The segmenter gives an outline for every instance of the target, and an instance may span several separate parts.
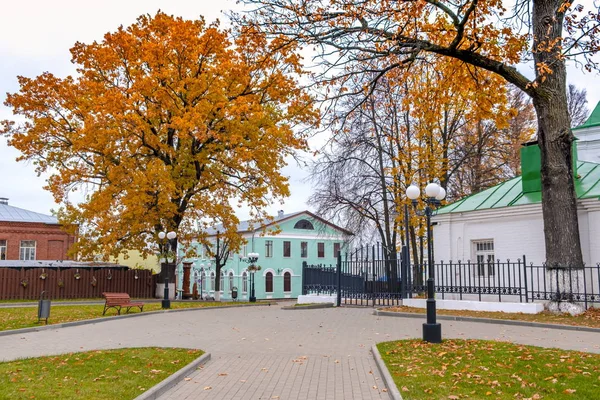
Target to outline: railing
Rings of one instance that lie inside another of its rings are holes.
[[[521,260],[501,262],[499,259],[493,262],[475,263],[469,261],[465,262],[441,262],[435,265],[435,291],[440,299],[455,299],[460,300],[525,302],[544,301],[566,301],[582,303],[586,309],[594,305],[600,305],[600,264],[575,268],[552,268],[546,265],[527,265],[525,257]],[[427,278],[427,265],[420,265],[418,269],[413,265],[411,271],[414,281],[420,281],[414,277],[414,271],[423,271],[422,282]],[[409,285],[410,294],[422,293],[426,291],[425,285]]]

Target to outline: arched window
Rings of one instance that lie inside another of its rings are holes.
[[[265,292],[270,293],[274,292],[273,291],[273,276],[272,272],[267,272],[265,276]]]
[[[234,287],[234,275],[232,271],[230,271],[228,276],[229,280],[229,292],[231,292],[233,287]]]
[[[313,224],[309,221],[305,219],[301,219],[303,220],[300,220],[295,224],[294,229],[299,229],[314,230]]]
[[[220,275],[220,292],[222,292],[224,291],[225,273],[223,270],[221,270]]]
[[[242,274],[242,291],[243,293],[247,293],[248,281],[248,274],[245,270]]]
[[[207,281],[206,277],[206,273],[203,271],[202,270],[201,277],[202,283],[201,281],[202,289],[200,290],[206,291]]]
[[[291,292],[291,274],[290,272],[284,272],[283,287],[284,292]]]
[[[215,272],[213,271],[211,271],[210,276],[210,286],[209,290],[214,290],[215,286]]]

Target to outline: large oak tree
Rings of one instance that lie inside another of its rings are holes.
[[[233,207],[246,203],[259,218],[265,206],[275,199],[289,195],[287,179],[280,174],[286,155],[306,146],[304,135],[297,129],[317,121],[311,98],[298,86],[297,79],[302,73],[294,46],[278,38],[268,39],[251,27],[242,28],[234,35],[215,24],[181,19],[159,12],[153,16],[140,16],[135,24],[105,35],[102,41],[89,44],[77,43],[71,50],[73,63],[77,64],[77,75],[61,78],[47,72],[35,78],[19,77],[20,92],[7,95],[6,104],[26,122],[4,121],[0,132],[7,136],[10,144],[22,152],[21,160],[33,160],[39,173],[51,173],[47,187],[64,206],[59,213],[61,223],[80,223],[83,229],[76,250],[85,257],[97,254],[114,255],[127,249],[138,249],[147,254],[153,252],[157,232],[175,230],[181,239],[191,239],[197,221],[224,224],[223,237],[234,236],[237,223]],[[85,200],[78,205],[68,202],[69,193],[77,189],[85,191]]]
[[[547,265],[554,268],[581,267],[583,263],[579,233],[571,148],[574,138],[570,128],[566,91],[566,59],[578,56],[580,61],[589,70],[597,67],[592,57],[600,45],[600,14],[597,9],[589,11],[566,0],[516,0],[513,10],[505,10],[502,0],[459,0],[455,1],[423,0],[241,0],[255,7],[245,19],[274,35],[285,35],[291,40],[311,46],[321,55],[321,82],[343,81],[351,75],[367,72],[375,75],[374,82],[391,71],[411,66],[426,54],[457,59],[473,71],[484,69],[501,77],[530,96],[537,115],[538,140],[541,150],[542,204]],[[530,79],[515,67],[521,62],[531,62],[536,77]],[[380,69],[365,69],[364,61],[379,60]]]

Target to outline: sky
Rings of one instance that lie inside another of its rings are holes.
[[[219,18],[223,23],[227,18],[221,13],[236,7],[234,0],[127,0],[94,2],[66,0],[43,1],[39,0],[20,0],[4,3],[0,17],[0,104],[0,120],[12,119],[12,111],[3,105],[7,93],[18,91],[17,74],[33,78],[47,70],[60,78],[75,72],[69,51],[76,41],[89,43],[95,40],[100,41],[106,32],[115,31],[119,25],[130,26],[140,14],[154,15],[159,9],[166,13],[193,19],[201,15],[209,22]],[[3,178],[0,182],[0,197],[8,197],[9,205],[49,215],[51,210],[58,208],[49,192],[44,190],[46,176],[37,177],[32,163],[15,161],[20,153],[7,145],[6,139],[2,137],[0,141],[0,168]],[[286,213],[310,209],[306,202],[312,191],[310,183],[305,182],[307,172],[293,163],[282,171],[290,180],[291,195],[283,205],[277,203],[267,210],[275,216],[278,210],[283,209]],[[599,84],[600,78],[597,74],[585,74],[572,66],[568,70],[568,82],[587,89],[588,106],[591,110],[600,100]],[[237,217],[246,220],[248,211],[242,208]],[[531,71],[522,71],[529,76]]]

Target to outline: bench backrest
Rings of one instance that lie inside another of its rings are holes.
[[[102,293],[106,300],[106,303],[110,305],[111,304],[127,303],[131,300],[129,295],[126,293]]]

